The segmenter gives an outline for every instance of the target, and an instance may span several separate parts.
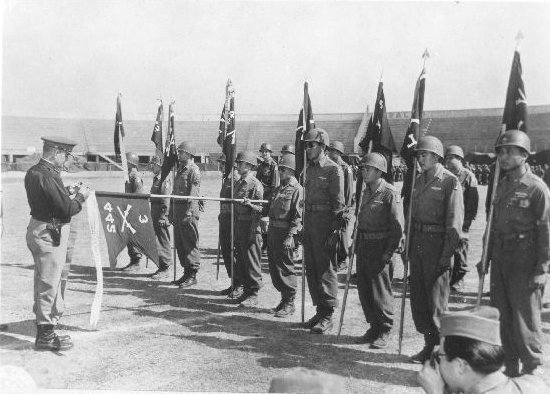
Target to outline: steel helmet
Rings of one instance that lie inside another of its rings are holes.
[[[295,154],[295,150],[294,145],[287,144],[282,147],[281,152],[283,154],[290,154],[294,155]]]
[[[182,151],[187,153],[193,156],[196,155],[196,149],[193,143],[192,142],[184,141],[178,145],[177,151],[179,152]]]
[[[254,152],[250,151],[244,151],[238,153],[235,162],[237,163],[241,162],[245,162],[250,164],[254,166],[258,165],[257,164],[258,157],[257,156]]]
[[[155,165],[162,166],[162,162],[161,158],[155,155],[150,159],[150,163],[151,165]]]
[[[530,145],[530,139],[525,132],[518,130],[509,130],[504,133],[498,138],[495,146],[495,150],[497,150],[501,147],[508,146],[516,146],[521,148],[530,154],[531,143]]]
[[[420,151],[424,151],[431,152],[437,155],[441,158],[445,157],[444,156],[444,151],[442,142],[437,138],[433,136],[425,136],[420,138],[416,146],[415,150],[416,152]]]
[[[280,168],[288,168],[292,170],[295,170],[295,156],[292,154],[288,154],[283,156],[282,156],[278,164],[279,169]]]
[[[272,148],[271,144],[267,143],[262,143],[260,148],[259,151],[262,152],[267,151],[272,152]]]
[[[337,152],[341,154],[342,156],[344,153],[344,146],[342,142],[340,141],[332,141],[331,143],[330,141],[329,149]]]
[[[306,142],[317,142],[326,146],[328,146],[330,141],[329,142],[329,137],[327,132],[323,129],[319,128],[315,128],[313,129],[308,131],[305,135],[303,141]]]
[[[217,162],[225,163],[226,161],[226,156],[223,152],[220,157],[217,160]]]
[[[459,157],[462,159],[464,159],[464,153],[461,147],[456,145],[452,145],[446,148],[445,156],[452,155],[454,155]]]
[[[126,152],[126,160],[128,164],[138,167],[139,165],[139,159],[138,155],[132,152]]]
[[[382,154],[378,153],[369,153],[362,158],[359,164],[361,168],[368,166],[375,168],[383,172],[383,173],[387,173],[387,163],[386,159]]]

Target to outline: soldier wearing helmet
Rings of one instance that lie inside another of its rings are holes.
[[[231,253],[231,203],[225,202],[220,202],[220,212],[218,217],[219,225],[219,240],[220,248],[228,276],[230,279],[232,274]],[[225,176],[226,164],[226,156],[222,153],[221,157],[217,159],[219,166],[219,170],[222,177],[222,186],[220,192],[220,198],[231,198],[231,187],[233,181],[233,188],[235,188],[236,182],[239,176],[235,168],[232,169],[233,173],[233,179],[230,172],[229,176]],[[221,291],[220,295],[231,296],[236,299],[238,297],[243,293],[238,290],[235,290],[231,285],[229,287]],[[236,262],[235,253],[233,253],[233,258]],[[236,285],[235,289],[239,289]]]
[[[303,191],[302,187],[295,178],[295,156],[287,154],[281,158],[278,167],[281,183],[273,192],[267,210],[269,218],[268,239],[268,257],[270,273],[274,287],[281,293],[281,299],[278,305],[273,309],[276,317],[286,317],[294,314],[295,309],[294,302],[296,294],[297,282],[294,266],[293,253],[295,247],[294,238],[301,229],[302,225],[303,199]]]
[[[353,210],[355,203],[354,198],[354,193],[355,189],[353,171],[351,167],[343,160],[341,156],[344,155],[344,144],[340,141],[330,141],[329,147],[327,149],[328,157],[342,168],[344,177],[344,193],[345,209]],[[348,257],[346,252],[337,255],[337,267],[338,271],[345,270],[347,266]],[[351,244],[351,232],[354,226],[354,216],[347,224],[343,236],[347,238],[347,243]],[[343,248],[344,252],[348,251]]]
[[[401,199],[396,188],[381,177],[387,170],[387,163],[385,157],[378,153],[369,153],[363,157],[360,164],[365,184],[358,215],[357,238],[357,284],[359,297],[365,317],[370,327],[363,336],[358,339],[358,343],[371,344],[371,348],[381,349],[387,347],[390,332],[393,326],[393,306],[394,300],[391,286],[393,269],[392,256],[397,249],[403,235],[404,219]]]
[[[161,279],[167,279],[169,274],[168,270],[172,262],[172,257],[170,233],[169,229],[170,223],[168,216],[170,202],[170,198],[151,198],[151,216],[155,233],[159,259],[159,263],[157,271],[151,275],[151,278],[156,280]],[[161,174],[162,164],[161,159],[157,156],[153,156],[150,162],[150,168],[154,175],[150,192],[151,194],[164,195],[172,195],[172,179],[169,175],[162,181]]]
[[[179,261],[184,270],[183,275],[179,278],[171,283],[181,288],[187,288],[193,286],[197,283],[197,274],[200,267],[200,259],[198,222],[200,214],[199,204],[198,200],[186,200],[176,199],[170,208],[170,220],[174,225],[174,243],[176,248]],[[198,197],[200,192],[201,173],[198,167],[195,163],[193,158],[196,154],[196,150],[194,144],[190,142],[182,142],[177,149],[179,166],[175,176],[173,190],[173,195],[191,196]]]
[[[280,183],[279,174],[276,161],[271,157],[272,151],[272,146],[268,143],[262,143],[259,150],[260,154],[256,175],[257,178],[262,184],[264,192],[263,200],[269,200],[272,192]],[[267,249],[268,245],[267,238],[268,218],[264,217],[261,221],[262,235],[262,249]]]
[[[440,164],[444,156],[443,146],[440,140],[432,136],[424,136],[419,139],[416,148],[416,156],[422,172],[416,179],[410,206],[412,219],[410,237],[410,260],[411,272],[410,277],[411,307],[413,318],[417,331],[424,335],[424,347],[420,352],[412,357],[412,361],[423,363],[428,360],[435,346],[439,344],[439,316],[448,309],[450,271],[452,267],[452,258],[459,241],[463,223],[464,213],[462,189],[458,178]]]
[[[281,154],[283,155],[288,154],[295,155],[295,149],[294,145],[290,144],[286,144],[285,146],[284,144],[281,150]]]
[[[335,233],[341,230],[341,218],[344,207],[344,182],[342,168],[327,157],[325,150],[329,143],[329,138],[326,130],[315,128],[305,134],[304,141],[307,157],[310,163],[306,169],[305,186],[304,239],[304,254],[308,284],[312,300],[317,309],[315,315],[304,325],[314,333],[323,334],[333,327],[333,313],[338,304],[337,296],[338,286],[336,267],[336,262],[333,255],[325,248],[326,241]]]
[[[526,163],[530,150],[530,140],[526,133],[519,130],[508,130],[499,137],[495,147],[499,164],[504,174],[498,183],[494,200],[494,210],[489,249],[489,258],[493,262],[490,281],[491,291],[491,304],[499,309],[500,315],[502,341],[505,353],[506,374],[513,376],[519,374],[520,360],[523,368],[522,373],[533,374],[543,362],[543,354],[541,316],[541,301],[546,281],[546,276],[550,262],[550,193],[548,188],[540,178],[531,173]]]
[[[126,158],[128,170],[128,181],[125,182],[125,193],[143,193],[145,192],[142,179],[138,171],[139,167],[139,156],[132,152],[126,152]],[[140,262],[142,257],[142,253],[136,246],[130,243],[127,246],[128,254],[130,258],[130,262],[125,266],[121,268],[121,271],[130,272],[136,271],[140,269]]]
[[[240,179],[235,183],[234,198],[245,199],[243,203],[235,205],[235,243],[238,251],[233,281],[235,287],[230,297],[241,293],[236,300],[240,307],[255,307],[258,303],[258,293],[262,285],[261,263],[261,234],[260,221],[263,211],[262,205],[251,203],[250,200],[262,200],[264,193],[263,186],[253,173],[256,168],[257,156],[254,152],[246,151],[238,153],[235,163]]]
[[[478,207],[479,197],[475,175],[463,165],[464,155],[462,148],[456,145],[451,145],[446,149],[445,156],[445,160],[446,168],[450,171],[457,177],[461,184],[463,193],[464,211],[464,219],[459,243],[453,257],[454,261],[450,281],[451,291],[459,292],[463,290],[463,282],[464,277],[469,270],[467,258],[469,242],[468,237],[469,229],[473,220],[476,218]]]

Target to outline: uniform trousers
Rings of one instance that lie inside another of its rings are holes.
[[[469,270],[468,268],[467,255],[469,246],[469,242],[468,238],[464,238],[460,237],[458,245],[453,257],[453,266],[450,283],[451,286],[461,281]]]
[[[306,267],[306,275],[309,289],[313,304],[325,308],[333,308],[338,306],[337,291],[338,293],[338,285],[335,256],[330,256],[325,247],[325,243],[332,231],[332,218],[329,212],[317,212],[306,212],[305,216],[304,237],[304,255]]]
[[[391,286],[393,271],[393,262],[386,263],[382,258],[386,245],[386,240],[383,239],[379,240],[358,240],[357,249],[357,284],[359,297],[364,314],[367,321],[373,328],[382,329],[391,329],[393,325],[393,306],[394,298]]]
[[[223,258],[224,264],[229,278],[231,278],[231,217],[230,212],[226,213],[220,213],[218,217],[219,223],[219,239],[221,254]],[[234,287],[239,285],[234,279]],[[234,250],[233,257],[236,261],[236,255]],[[233,269],[236,269],[235,265]]]
[[[172,255],[170,237],[169,226],[162,226],[158,223],[158,219],[153,218],[153,225],[155,233],[159,260],[159,269],[167,269],[171,265],[172,261]]]
[[[286,248],[282,245],[288,234],[288,229],[270,226],[268,230],[268,253],[269,269],[273,285],[281,294],[281,299],[287,301],[292,301],[295,299],[297,284],[297,279],[294,266],[293,256],[294,244],[292,248]]]
[[[543,360],[541,316],[543,289],[529,289],[529,282],[534,273],[534,264],[537,260],[537,254],[534,242],[531,238],[493,244],[492,261],[490,284],[491,304],[499,309],[501,337],[507,363],[516,363],[520,358],[524,366],[531,368],[541,365]]]
[[[60,245],[54,246],[51,234],[47,228],[47,223],[31,218],[27,228],[26,239],[27,245],[33,256],[34,262],[34,300],[33,311],[36,316],[36,321],[37,325],[49,324],[56,325],[63,313],[65,308],[64,301],[64,293],[62,290],[62,277],[66,261],[67,245],[70,228],[70,224],[65,224],[61,226]],[[68,273],[68,268],[64,271]]]
[[[447,311],[448,301],[450,290],[449,285],[450,275],[449,270],[439,276],[439,261],[444,245],[445,233],[431,233],[414,231],[411,240],[411,257],[410,294],[412,315],[417,331],[432,338],[438,342],[439,328],[439,319],[443,312]]]
[[[180,263],[185,270],[198,271],[200,267],[200,255],[199,244],[198,217],[191,215],[177,214],[175,215],[174,232],[174,241]]]
[[[234,281],[243,286],[245,290],[250,293],[257,293],[262,286],[261,261],[261,231],[256,219],[238,220],[235,223],[234,233],[236,245],[238,250],[236,262],[237,261]]]
[[[128,243],[127,248],[128,254],[130,258],[130,263],[133,264],[139,264],[141,259],[142,255],[141,251],[134,245],[132,243]]]

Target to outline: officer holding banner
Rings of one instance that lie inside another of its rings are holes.
[[[37,332],[35,346],[37,350],[63,351],[73,347],[73,342],[68,335],[59,336],[53,331],[64,311],[64,293],[61,288],[62,284],[62,273],[65,263],[71,217],[79,213],[90,192],[88,188],[81,183],[66,189],[60,176],[60,172],[68,162],[76,142],[62,137],[41,137],[44,142],[42,157],[39,162],[28,170],[24,181],[31,217],[27,230],[26,239],[27,245],[33,256],[34,262],[34,300],[33,311],[36,316]]]

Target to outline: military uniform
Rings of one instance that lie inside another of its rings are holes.
[[[143,181],[139,174],[137,170],[132,169],[129,174],[129,179],[125,183],[125,193],[144,193]],[[130,258],[130,264],[126,268],[130,266],[135,266],[139,265],[142,255],[141,251],[134,245],[130,242],[127,247],[128,254]]]
[[[282,245],[287,236],[292,238],[301,230],[302,222],[303,200],[303,189],[294,176],[292,177],[287,184],[282,184],[273,191],[269,206],[268,253],[269,267],[273,285],[281,294],[281,298],[283,302],[293,302],[295,298],[297,283],[293,259],[293,248],[286,248]]]
[[[344,204],[346,209],[350,209],[350,213],[354,209],[355,201],[355,189],[353,172],[351,167],[339,156],[336,162],[342,169],[344,181],[344,187],[343,191],[344,195]],[[355,216],[350,215],[350,220],[347,224],[343,235],[346,239],[347,245],[351,244],[352,233],[355,221]],[[341,267],[346,267],[347,253],[340,255],[338,255],[337,262]]]
[[[381,178],[377,189],[372,191],[368,184],[364,190],[358,217],[357,252],[357,284],[360,302],[367,321],[376,332],[389,331],[393,325],[393,295],[391,287],[392,275],[392,266],[391,257],[399,245],[403,232],[404,220],[401,200],[396,189]]]
[[[506,354],[507,366],[515,368],[520,358],[525,368],[531,369],[541,365],[543,356],[542,350],[541,305],[544,288],[533,289],[529,287],[529,282],[534,275],[547,273],[550,260],[549,244],[550,240],[550,196],[548,188],[538,177],[528,171],[515,179],[506,176],[499,181],[494,202],[494,213],[491,240],[491,245],[489,250],[492,267],[490,282],[491,290],[491,303],[500,310],[501,332],[503,344]]]
[[[221,252],[228,276],[231,277],[231,203],[225,202],[220,202],[220,212],[218,217],[219,225],[219,240]],[[220,198],[231,198],[231,175],[223,179],[222,187],[220,191]],[[233,284],[235,287],[239,286],[238,282]],[[235,253],[233,257],[235,258]]]
[[[305,196],[304,243],[306,270],[308,285],[313,304],[317,306],[318,311],[328,309],[332,310],[338,306],[337,294],[338,286],[335,256],[330,256],[325,247],[325,243],[333,231],[339,228],[338,217],[344,208],[344,179],[341,167],[324,155],[317,163],[311,162],[306,169]]]
[[[171,214],[172,221],[174,225],[174,231],[175,245],[180,263],[185,271],[185,275],[194,274],[199,270],[200,266],[199,233],[198,229],[199,211],[199,204],[198,200],[185,200],[175,199],[174,204],[175,208]],[[173,194],[177,195],[198,197],[200,192],[200,171],[197,165],[192,161],[182,165],[178,170],[175,177]]]
[[[410,287],[411,306],[413,318],[417,331],[424,334],[426,345],[433,347],[439,343],[439,317],[447,308],[448,303],[451,260],[458,243],[462,227],[464,215],[463,198],[460,183],[452,173],[444,168],[441,164],[437,163],[433,177],[428,178],[428,174],[424,173],[418,176],[416,180],[411,203],[412,215],[410,247],[410,260],[411,264]]]
[[[172,261],[171,247],[168,215],[170,203],[170,198],[151,198],[151,216],[156,237],[159,260],[159,270],[164,270],[168,269]],[[172,180],[169,176],[161,183],[160,174],[154,176],[152,185],[150,191],[151,194],[157,194],[168,195],[172,194]]]
[[[242,204],[235,204],[234,210],[235,218],[235,240],[238,251],[234,282],[244,287],[244,295],[256,295],[262,285],[261,264],[261,239],[260,218],[263,208],[261,205],[255,205],[251,208]],[[234,198],[238,199],[247,198],[251,200],[262,200],[264,193],[262,185],[258,179],[250,172],[243,178],[237,180],[234,190]]]
[[[451,287],[459,284],[469,270],[468,265],[467,256],[469,245],[468,233],[472,222],[476,217],[478,208],[479,198],[477,187],[477,181],[474,175],[470,170],[464,168],[456,175],[459,180],[463,190],[464,218],[462,230],[462,234],[459,240],[458,246],[454,254],[454,262],[450,282]]]

